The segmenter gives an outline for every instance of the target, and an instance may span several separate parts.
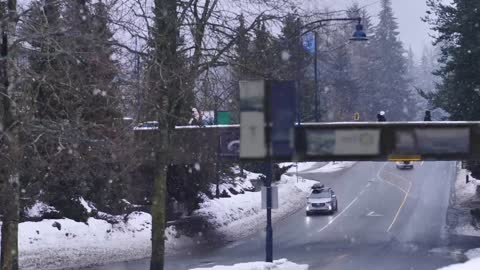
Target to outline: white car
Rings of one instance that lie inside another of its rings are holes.
[[[317,188],[314,186],[311,193],[307,198],[306,215],[308,216],[315,213],[327,213],[332,214],[338,210],[338,204],[337,199],[335,194],[331,188]]]
[[[396,162],[396,167],[399,169],[413,169],[413,163],[409,161],[399,161],[401,162]]]

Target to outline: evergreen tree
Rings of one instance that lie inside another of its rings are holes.
[[[439,61],[442,65],[436,72],[441,80],[437,87],[438,91],[434,94],[430,95],[433,105],[441,108],[448,112],[451,120],[471,121],[480,119],[480,78],[478,75],[480,72],[480,41],[478,37],[480,33],[480,1],[455,0],[452,4],[443,4],[439,1],[433,0],[427,2],[430,9],[429,14],[425,19],[432,25],[432,29],[438,32],[435,44],[440,46],[441,54]]]
[[[313,120],[314,106],[314,92],[312,80],[308,73],[312,71],[313,60],[311,55],[307,52],[303,44],[304,34],[303,22],[298,15],[293,13],[288,15],[284,18],[282,26],[281,34],[276,41],[275,49],[276,61],[278,68],[276,72],[278,79],[287,80],[294,80],[297,84],[297,98],[299,113],[302,121]]]
[[[403,55],[405,51],[401,42],[398,38],[398,25],[394,16],[392,8],[391,0],[382,0],[381,3],[382,8],[379,14],[379,22],[375,30],[375,34],[372,40],[372,44],[374,53],[373,59],[370,64],[372,65],[372,72],[374,72],[373,88],[371,89],[375,93],[375,98],[371,100],[374,109],[378,111],[386,111],[388,120],[409,120],[413,116],[415,105],[411,98],[412,93],[409,88],[407,59]]]
[[[247,80],[253,77],[252,70],[253,57],[250,51],[251,45],[251,35],[246,29],[244,16],[241,14],[238,19],[239,23],[236,29],[237,35],[238,35],[233,48],[233,59],[230,63],[231,69],[231,87],[232,91],[231,95],[231,101],[229,104],[229,109],[232,113],[232,123],[239,123],[240,119],[240,108],[239,104],[240,100],[239,85],[239,80]]]
[[[252,41],[251,52],[254,60],[252,63],[252,68],[253,77],[257,79],[273,79],[275,75],[274,73],[276,60],[274,46],[274,39],[270,32],[268,31],[264,22],[257,25],[253,32],[254,37]]]
[[[30,126],[28,139],[35,142],[34,147],[29,148],[32,157],[28,161],[30,168],[23,178],[31,182],[32,189],[40,183],[42,200],[53,205],[66,216],[78,220],[85,220],[87,214],[79,201],[80,197],[92,200],[102,209],[109,210],[119,209],[119,200],[124,196],[120,172],[122,167],[119,160],[111,157],[121,155],[116,146],[121,141],[113,125],[115,118],[119,118],[116,92],[118,88],[114,81],[118,73],[115,63],[110,58],[114,52],[110,46],[112,35],[108,27],[108,13],[106,7],[102,2],[91,5],[83,1],[66,1],[65,7],[59,6],[58,1],[46,0],[43,5],[38,2],[31,2],[31,12],[22,24],[21,31],[33,48],[37,48],[29,53],[28,58],[31,68],[29,73],[33,80],[31,87],[35,112],[34,125]],[[109,192],[113,187],[118,192]]]
[[[376,78],[373,64],[375,55],[376,55],[373,44],[371,40],[373,36],[373,25],[371,21],[371,17],[365,9],[361,9],[358,3],[354,3],[347,11],[348,17],[358,17],[362,18],[362,23],[365,31],[369,36],[370,41],[362,42],[355,42],[349,45],[352,49],[351,57],[352,71],[351,76],[356,83],[357,101],[359,107],[355,110],[359,112],[361,121],[372,121],[376,119],[375,116],[378,112],[378,109],[372,103],[377,93],[373,90]],[[349,33],[351,34],[351,29]]]

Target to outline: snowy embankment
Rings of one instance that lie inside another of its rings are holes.
[[[471,209],[480,207],[480,198],[476,192],[477,186],[475,183],[477,180],[470,177],[470,182],[466,184],[466,176],[468,172],[464,169],[458,168],[457,178],[455,182],[455,198],[453,206],[458,211],[457,216],[457,222],[456,227],[451,231],[456,234],[475,236],[480,236],[480,230],[477,230],[472,224],[472,217],[469,211]]]
[[[307,270],[309,269],[308,265],[303,265],[292,263],[285,259],[281,259],[273,261],[273,263],[259,262],[242,263],[229,266],[216,266],[209,268],[196,268],[190,270]]]
[[[229,239],[237,239],[245,236],[264,227],[266,220],[265,210],[261,209],[261,192],[245,192],[247,193],[227,198],[215,199],[207,201],[202,204],[201,209],[196,211],[196,214],[207,217],[212,222],[219,232],[223,233]],[[272,211],[272,217],[274,222],[296,211],[305,205],[305,198],[312,185],[317,182],[310,180],[301,180],[297,182],[296,177],[283,175],[281,179],[276,185],[278,186],[279,208]]]
[[[144,258],[149,256],[151,247],[151,214],[140,212],[134,212],[127,217],[121,216],[109,217],[117,220],[118,224],[111,224],[103,220],[91,218],[85,223],[78,222],[68,219],[43,220],[38,222],[25,222],[20,224],[19,231],[20,265],[22,269],[57,269],[76,268],[100,264]],[[218,231],[230,239],[237,239],[263,228],[265,223],[265,211],[261,209],[261,192],[243,192],[252,187],[250,180],[260,175],[246,172],[248,176],[235,184],[222,184],[221,189],[236,189],[244,193],[233,196],[229,198],[207,199],[194,214],[200,216],[206,216]],[[273,210],[273,221],[278,220],[304,206],[306,195],[314,181],[306,180],[297,181],[296,177],[284,175],[278,183],[279,195],[279,209]],[[167,254],[196,244],[196,240],[179,234],[173,225],[166,230],[166,244]],[[94,207],[87,202],[83,202],[85,208]],[[33,208],[44,208],[49,206],[37,205]]]
[[[289,174],[301,173],[315,168],[319,166],[323,166],[325,164],[322,162],[285,162],[283,163],[279,163],[279,167],[288,167],[290,166],[286,173]]]
[[[323,166],[320,168],[312,170],[309,170],[308,173],[331,173],[336,172],[353,167],[356,163],[357,162],[347,161],[340,161],[336,162],[330,162],[324,166]]]
[[[469,179],[469,183],[466,182],[466,178],[468,171],[460,168],[460,164],[457,164],[458,168],[457,175],[455,182],[455,186],[454,201],[452,206],[456,211],[455,215],[456,223],[454,228],[452,228],[452,233],[461,235],[480,236],[480,230],[477,230],[472,224],[472,217],[469,211],[474,208],[480,207],[480,199],[477,193],[477,188],[478,180],[471,177]],[[475,270],[480,269],[480,248],[465,251],[465,255],[469,260],[467,262],[448,266],[438,269],[441,270]]]
[[[471,260],[470,260],[464,263],[456,264],[440,268],[440,269],[437,270],[476,270],[480,269],[480,258],[475,259]]]
[[[335,162],[308,162],[290,163],[292,162],[284,163],[279,163],[280,167],[285,167],[290,166],[292,167],[285,173],[289,175],[300,173],[298,174],[324,173],[332,173],[347,169],[355,165],[357,162],[343,161],[339,161]]]

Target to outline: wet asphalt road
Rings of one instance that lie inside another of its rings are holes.
[[[304,174],[305,178],[317,180],[333,188],[337,195],[339,210],[334,215],[306,216],[304,208],[274,225],[274,258],[287,258],[292,262],[309,264],[311,269],[403,269],[434,269],[457,262],[462,259],[457,250],[468,247],[462,245],[466,240],[456,238],[453,242],[447,232],[446,217],[456,172],[455,162],[416,162],[414,170],[397,170],[393,163],[375,162],[360,162],[353,167],[342,172],[333,174]],[[192,253],[179,256],[169,256],[166,260],[166,269],[179,270],[223,264],[230,265],[235,263],[264,260],[264,232],[258,232],[247,238],[220,248],[203,248]],[[120,263],[89,269],[94,270],[148,270],[148,259],[125,263]]]

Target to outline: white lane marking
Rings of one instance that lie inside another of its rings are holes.
[[[401,204],[395,216],[387,230],[387,232],[389,232],[396,221],[398,217],[400,212],[404,205],[409,194],[410,190],[412,186],[412,184],[413,183],[409,182],[409,187]]]
[[[372,181],[376,181],[374,177],[373,179],[369,181],[359,194],[347,205],[347,207],[342,210],[339,214],[334,217],[323,227],[316,232],[321,232],[324,230],[331,224],[347,210],[357,201],[360,195],[362,195],[371,184]],[[386,161],[382,166],[377,173],[378,178],[381,179],[379,176],[379,175],[381,171],[387,164]]]
[[[371,217],[381,217],[384,215],[375,212],[373,211],[369,212],[366,216]]]
[[[384,162],[384,163],[378,171],[377,173],[377,177],[378,179],[382,179],[380,175],[381,172],[387,164],[387,162]]]
[[[324,230],[331,224],[347,210],[358,200],[358,196],[353,199],[346,208],[342,210],[339,214],[334,217],[323,227],[316,232],[322,232]]]
[[[421,161],[420,165],[423,165],[424,163],[424,161]]]

